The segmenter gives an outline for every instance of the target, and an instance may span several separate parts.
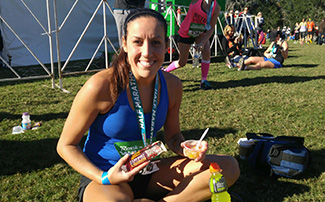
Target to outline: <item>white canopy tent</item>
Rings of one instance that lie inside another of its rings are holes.
[[[18,79],[23,79],[20,75],[16,73],[13,67],[17,67],[35,65],[41,65],[48,76],[53,78],[54,74],[54,70],[53,63],[60,61],[65,61],[63,71],[65,67],[70,60],[76,60],[87,59],[101,55],[103,51],[114,52],[118,46],[117,34],[115,22],[111,10],[114,0],[68,0],[64,1],[50,0],[0,0],[0,18],[1,22],[0,26],[4,47],[1,53],[1,61],[15,73]],[[47,68],[44,64],[51,64],[51,72]],[[59,62],[57,67],[61,70],[61,65]],[[108,41],[111,45],[106,45]]]
[[[49,44],[49,39],[46,32],[52,29],[51,35],[54,36],[55,26],[55,19],[53,5],[53,1],[49,1],[49,13],[48,15],[46,1],[42,0],[0,0],[0,15],[4,20],[17,34],[21,39],[39,59],[43,63],[50,63]],[[67,59],[98,5],[103,0],[66,0],[64,1],[57,1],[57,15],[59,26],[63,25],[60,29],[60,54],[63,61]],[[3,21],[1,27],[4,43],[4,49],[1,55],[8,61],[8,55],[11,55],[11,64],[13,67],[18,66],[26,66],[39,64],[34,58],[30,56],[32,55]],[[90,57],[103,37],[103,11],[100,9],[94,18],[80,43],[71,60],[86,59]],[[108,37],[115,42],[114,45],[118,46],[117,34],[115,22],[112,14],[108,11],[106,14],[109,27]],[[57,54],[55,50],[53,60],[57,63]],[[52,42],[55,47],[55,37],[52,37]],[[113,6],[113,0],[106,1]],[[74,6],[73,10],[69,10]]]

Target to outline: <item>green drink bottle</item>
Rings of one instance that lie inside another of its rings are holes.
[[[211,163],[209,168],[211,175],[209,183],[210,190],[212,194],[211,201],[212,202],[231,202],[231,198],[228,192],[227,191],[228,188],[225,180],[222,174],[221,175],[221,170],[218,164],[216,163]]]

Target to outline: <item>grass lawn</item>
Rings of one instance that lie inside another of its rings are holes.
[[[270,202],[275,201],[323,201],[325,197],[325,92],[325,46],[319,46],[315,44],[294,44],[290,41],[289,57],[285,62],[285,66],[279,69],[239,72],[233,69],[228,69],[223,62],[212,62],[209,74],[209,80],[215,89],[207,91],[199,90],[200,69],[194,68],[189,64],[185,67],[172,72],[181,78],[184,88],[183,99],[181,109],[181,129],[186,139],[199,138],[206,128],[210,128],[208,135],[205,139],[209,142],[209,153],[216,153],[234,155],[237,159],[241,169],[241,177],[228,191],[238,194],[244,201]],[[79,178],[79,174],[71,168],[57,155],[55,147],[74,97],[80,88],[91,75],[68,76],[63,79],[63,86],[71,93],[65,93],[57,89],[51,89],[51,79],[28,81],[0,83],[0,201],[76,201]],[[279,135],[297,136],[305,138],[305,146],[311,151],[312,163],[305,173],[293,179],[283,178],[272,178],[251,168],[247,162],[239,158],[237,140],[245,136],[246,132],[264,132]],[[13,127],[21,124],[21,116],[23,112],[29,112],[33,123],[41,121],[43,125],[37,130],[29,130],[22,134],[12,135],[11,131]],[[163,156],[173,155],[170,151]]]

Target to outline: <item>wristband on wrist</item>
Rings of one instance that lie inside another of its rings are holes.
[[[106,171],[107,172],[103,172],[101,179],[103,185],[111,185],[111,184],[108,178],[108,172]]]

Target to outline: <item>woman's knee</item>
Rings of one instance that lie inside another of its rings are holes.
[[[187,61],[185,61],[179,60],[178,63],[179,67],[184,67],[186,65]]]
[[[87,187],[85,191],[83,196],[83,200],[84,202],[91,201],[123,201],[127,202],[129,201],[133,201],[133,193],[130,187],[125,183],[118,185],[101,185],[94,183],[96,182],[91,182]]]
[[[240,175],[240,170],[239,165],[237,161],[234,157],[225,155],[225,156],[216,155],[211,159],[210,160],[211,162],[215,162],[219,164],[220,168],[222,169],[222,173],[226,179],[228,186],[231,186],[236,182]]]

